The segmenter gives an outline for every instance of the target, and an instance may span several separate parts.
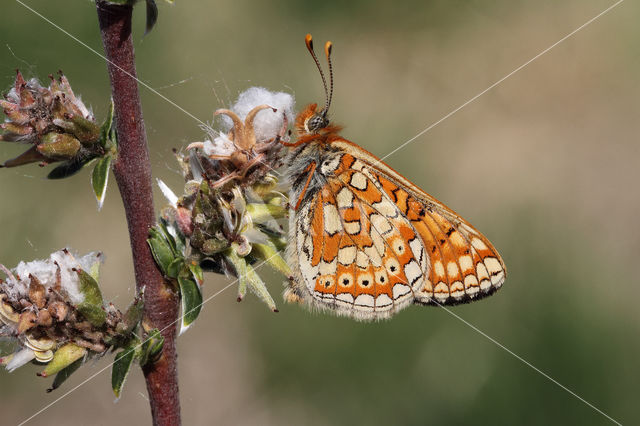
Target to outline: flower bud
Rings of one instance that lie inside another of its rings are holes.
[[[37,277],[31,274],[29,277],[30,281],[29,290],[29,299],[38,309],[42,309],[44,306],[46,301],[45,298],[45,288],[40,282]]]
[[[72,135],[65,133],[57,133],[51,132],[46,134],[42,137],[41,142],[37,147],[38,152],[49,159],[58,160],[70,160],[76,155],[81,148],[81,143]]]
[[[214,113],[227,121],[224,131],[210,130],[208,141],[191,143],[185,151],[176,155],[185,179],[182,196],[178,197],[164,183],[159,182],[160,188],[171,205],[163,210],[163,218],[167,226],[155,228],[150,241],[154,257],[167,276],[180,278],[190,272],[206,270],[233,275],[239,278],[238,297],[241,301],[249,288],[275,312],[276,307],[263,282],[252,267],[259,262],[268,264],[288,277],[291,273],[280,253],[285,244],[285,235],[280,221],[284,220],[286,199],[278,189],[278,177],[271,172],[282,164],[282,141],[287,139],[287,123],[292,118],[293,99],[289,94],[269,92],[262,88],[252,88],[241,94],[233,109],[220,109]],[[185,241],[185,245],[168,257],[165,244],[160,244],[158,237],[170,229],[180,234],[163,235],[166,241]],[[190,288],[182,280],[180,289]]]
[[[3,167],[12,167],[39,161],[43,165],[58,161],[79,162],[84,164],[94,158],[104,156],[105,150],[101,141],[101,131],[92,114],[79,98],[75,96],[65,76],[61,74],[58,81],[51,76],[51,85],[46,89],[36,78],[26,81],[18,71],[14,86],[0,103],[7,119],[0,127],[4,132],[0,136],[0,141],[28,143],[32,146],[16,158],[4,162]]]
[[[124,315],[111,304],[105,304],[98,286],[99,268],[102,258],[101,253],[92,253],[76,259],[69,250],[63,249],[50,255],[49,259],[23,262],[11,270],[0,264],[0,270],[6,275],[6,279],[0,279],[0,338],[9,339],[19,347],[14,353],[0,359],[10,372],[33,360],[47,365],[41,375],[46,376],[60,372],[54,383],[54,389],[80,364],[69,370],[65,370],[82,357],[101,357],[107,349],[117,349],[138,341],[139,325],[141,317],[141,300]]]

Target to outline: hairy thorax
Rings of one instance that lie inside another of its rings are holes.
[[[285,161],[285,163],[288,167],[287,171],[288,177],[291,181],[290,200],[294,202],[299,198],[310,172],[309,168],[310,164],[317,164],[304,195],[304,199],[311,199],[326,183],[328,177],[333,176],[335,171],[338,167],[343,152],[331,146],[331,143],[314,142],[314,141],[300,146],[290,152]]]

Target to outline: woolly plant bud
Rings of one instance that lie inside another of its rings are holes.
[[[23,262],[11,270],[0,264],[0,270],[4,272],[5,278],[0,280],[0,337],[13,341],[17,350],[0,358],[0,363],[12,371],[31,361],[46,366],[39,375],[45,377],[57,374],[52,389],[58,387],[85,359],[103,357],[108,351],[126,347],[139,342],[139,335],[147,335],[140,327],[141,315],[141,299],[137,299],[124,315],[112,305],[104,303],[99,286],[99,269],[103,257],[101,253],[91,253],[77,258],[67,248],[51,254],[48,259]],[[147,359],[149,355],[138,350],[134,359]]]
[[[0,106],[6,115],[4,123],[0,124],[0,141],[15,142],[29,145],[28,149],[18,156],[0,164],[0,167],[14,167],[36,162],[43,166],[57,162],[62,163],[49,173],[48,178],[54,179],[70,176],[98,157],[106,161],[99,161],[94,170],[93,185],[98,201],[102,201],[106,180],[111,159],[116,153],[116,142],[115,133],[112,128],[113,118],[111,110],[103,125],[98,125],[92,113],[74,93],[66,77],[60,72],[58,79],[50,75],[50,86],[45,88],[36,78],[26,81],[18,70],[14,85],[0,102]]]
[[[213,114],[224,118],[220,130],[207,128],[209,138],[202,142],[191,143],[186,150],[176,153],[186,183],[180,197],[159,180],[159,187],[171,205],[163,209],[162,224],[151,232],[149,243],[157,262],[168,277],[176,280],[183,299],[183,330],[191,323],[185,320],[185,312],[193,312],[199,309],[184,300],[189,298],[194,304],[201,303],[202,297],[191,293],[190,282],[201,283],[202,270],[226,274],[238,278],[238,301],[242,300],[249,289],[268,305],[271,310],[277,311],[274,301],[255,269],[265,262],[288,277],[290,272],[279,251],[285,245],[285,237],[281,223],[285,215],[284,205],[287,201],[279,187],[276,169],[282,164],[282,142],[288,140],[288,123],[293,117],[293,96],[283,93],[273,93],[263,88],[251,88],[240,95],[231,109],[219,109]]]

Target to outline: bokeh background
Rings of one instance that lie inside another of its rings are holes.
[[[491,239],[503,256],[509,271],[505,286],[495,297],[451,310],[623,424],[638,424],[640,333],[638,256],[640,252],[640,141],[640,6],[628,0],[387,159],[388,163],[463,215]],[[321,82],[302,40],[311,31],[318,43],[333,40],[336,84],[332,117],[347,126],[343,135],[382,157],[614,3],[610,0],[430,1],[195,1],[177,0],[174,6],[161,3],[158,27],[143,39],[144,7],[136,8],[135,40],[139,77],[203,121],[211,121],[213,110],[230,105],[240,91],[254,84],[294,93],[299,105],[322,100]],[[179,339],[180,393],[184,424],[306,424],[310,425],[341,424],[610,424],[607,419],[441,308],[412,307],[386,322],[363,324],[288,306],[278,297],[280,314],[271,313],[252,296],[238,305],[233,286],[206,304],[196,325]],[[46,170],[34,166],[0,171],[0,262],[12,268],[21,260],[41,258],[65,245],[81,252],[99,249],[106,253],[102,284],[107,298],[124,308],[133,296],[133,274],[122,204],[114,184],[109,188],[105,207],[98,213],[86,170],[66,181],[45,181]],[[0,28],[0,87],[9,89],[17,67],[27,76],[41,79],[61,68],[101,121],[111,95],[104,61],[13,0],[4,0]],[[150,416],[142,374],[135,369],[128,380],[123,397],[115,404],[107,370],[31,420],[30,424],[150,424]],[[141,90],[154,174],[178,190],[182,185],[171,150],[204,137],[196,121],[146,89]],[[0,371],[0,408],[3,425],[21,422],[108,364],[104,360],[83,367],[60,390],[46,395],[49,380],[36,378],[37,367],[27,366],[11,374]],[[102,51],[93,1],[23,0],[32,7],[98,51]],[[205,298],[225,286],[230,280],[213,274],[206,277]],[[283,281],[263,268],[262,273],[274,295],[281,294]],[[2,142],[0,159],[12,158],[23,148]],[[156,206],[165,202],[157,191]]]

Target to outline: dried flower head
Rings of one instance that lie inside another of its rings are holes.
[[[93,253],[77,258],[64,248],[50,255],[49,259],[19,263],[12,271],[0,264],[0,268],[7,277],[0,281],[0,337],[13,340],[17,348],[13,353],[0,358],[0,362],[11,372],[30,361],[47,365],[39,375],[46,377],[59,372],[88,357],[104,355],[109,348],[120,347],[133,337],[132,332],[139,322],[138,308],[139,300],[134,303],[135,308],[123,314],[112,305],[103,301],[97,282],[99,269],[103,257],[101,253]]]
[[[0,125],[4,132],[0,137],[0,141],[17,142],[32,145],[29,149],[17,157],[3,163],[0,167],[12,167],[35,162],[44,165],[60,161],[82,163],[105,154],[104,141],[101,141],[101,130],[92,114],[79,97],[76,97],[66,77],[61,72],[57,80],[50,74],[51,84],[44,88],[36,78],[26,81],[18,70],[14,85],[0,102],[6,116],[5,122]]]
[[[293,115],[293,99],[291,95],[271,92],[263,88],[252,88],[241,94],[233,108],[216,110],[215,115],[224,116],[231,124],[223,125],[223,131],[208,129],[210,139],[190,144],[185,152],[176,153],[186,182],[182,197],[177,196],[160,180],[159,185],[171,205],[163,210],[165,229],[170,233],[179,234],[185,241],[184,252],[173,254],[184,259],[185,270],[191,265],[237,277],[239,282],[238,301],[242,300],[250,287],[272,310],[276,311],[275,303],[252,266],[259,262],[266,262],[288,277],[291,272],[279,253],[285,244],[283,230],[278,220],[284,218],[286,198],[278,188],[277,168],[282,164],[282,141],[288,138],[287,125]],[[151,244],[157,261],[161,257]]]

